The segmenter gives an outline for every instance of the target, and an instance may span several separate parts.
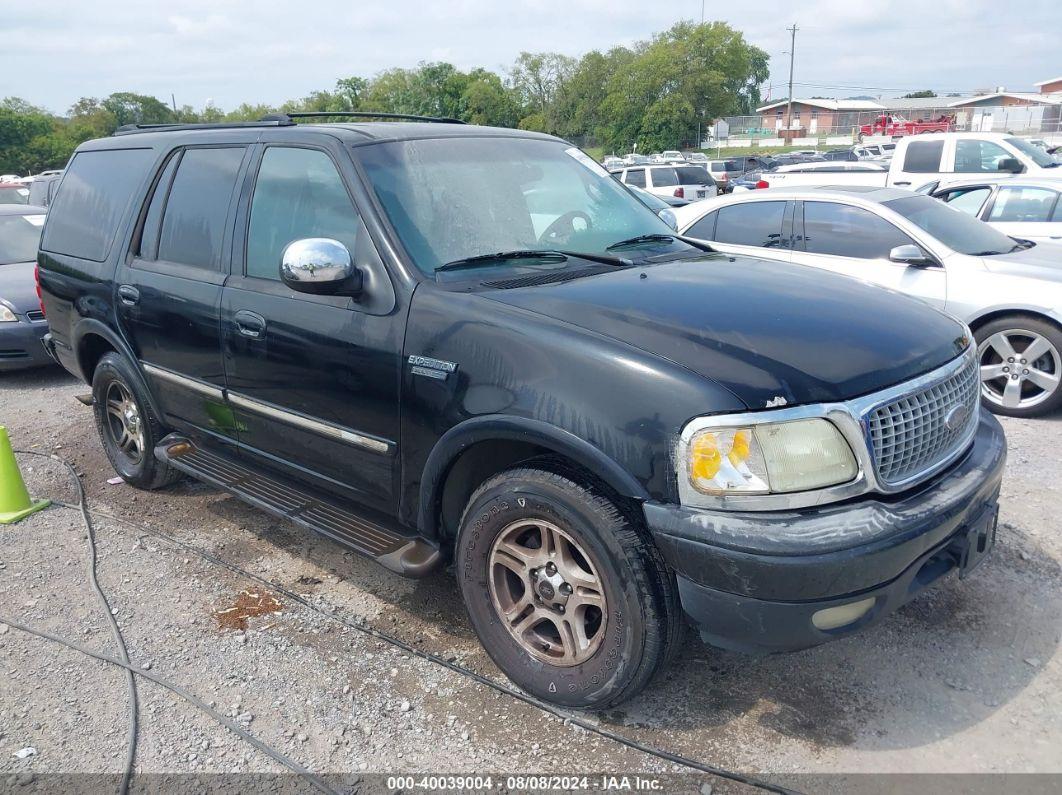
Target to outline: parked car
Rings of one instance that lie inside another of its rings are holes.
[[[731,181],[730,185],[731,189],[730,192],[741,192],[769,187],[764,175],[770,173],[757,170],[748,172]]]
[[[30,188],[25,185],[15,182],[6,182],[0,181],[0,205],[14,204],[17,205],[24,205],[28,204]]]
[[[1009,236],[1036,241],[1051,241],[1062,242],[1062,180],[1036,179],[1017,176],[1010,179],[990,181],[974,179],[933,183],[926,193],[989,224]]]
[[[613,156],[607,156],[602,160],[602,165],[607,169],[611,171],[621,169],[625,166],[624,159]]]
[[[644,189],[657,196],[669,196],[694,201],[714,196],[721,192],[721,188],[704,168],[696,165],[673,166],[663,165],[647,165],[649,166],[628,167],[619,173],[619,178],[625,184]]]
[[[706,167],[710,173],[712,178],[720,188],[722,193],[730,190],[730,180],[740,177],[743,172],[735,160],[710,160]]]
[[[633,153],[624,156],[623,161],[625,165],[647,165],[651,162],[649,156]]]
[[[683,155],[687,163],[706,167],[709,162],[709,158],[702,152],[685,152]]]
[[[662,156],[667,163],[676,164],[686,164],[686,159],[679,150],[667,150],[662,153]]]
[[[978,408],[975,353],[964,325],[916,300],[851,279],[749,257],[728,257],[682,239],[586,155],[558,138],[526,131],[410,122],[311,125],[278,114],[261,123],[128,131],[77,147],[49,215],[39,251],[40,292],[50,325],[49,346],[64,367],[89,382],[103,447],[119,475],[136,488],[159,488],[185,473],[329,537],[405,576],[423,576],[451,562],[472,626],[501,670],[536,699],[599,710],[632,698],[680,644],[684,609],[711,643],[744,650],[792,650],[840,638],[873,625],[949,572],[973,571],[991,550],[1006,446],[998,420]],[[928,411],[906,421],[911,404]]]
[[[765,155],[758,155],[756,156],[736,156],[727,160],[734,163],[738,172],[743,175],[750,171],[761,170],[768,170],[772,168],[777,164],[773,157]]]
[[[0,183],[17,183],[21,179],[20,175],[14,174],[6,174],[4,175],[0,175]]]
[[[35,177],[33,182],[29,186],[28,203],[33,205],[47,207],[51,204],[61,180],[61,171],[60,173]]]
[[[0,372],[52,364],[41,342],[48,329],[36,291],[34,276],[35,262],[46,210],[42,207],[20,204],[0,204]]]
[[[887,114],[879,117],[871,124],[861,126],[858,136],[861,142],[865,137],[876,136],[889,136],[894,137],[939,132],[948,132],[954,129],[954,119],[946,115],[942,115],[934,120],[921,120],[911,121],[894,114]]]
[[[846,176],[843,184],[860,184],[877,187],[891,186],[913,188],[935,180],[961,178],[969,174],[990,175],[1006,178],[1015,173],[1023,173],[1029,176],[1062,177],[1058,164],[1040,148],[1014,136],[994,133],[948,133],[906,137],[897,142],[894,156],[887,165],[887,172],[883,173],[875,169]],[[771,187],[813,185],[821,185],[820,175],[813,172],[803,171],[769,180]]]
[[[993,412],[1030,418],[1062,406],[1062,246],[1019,241],[937,200],[903,190],[858,187],[755,191],[675,210],[681,234],[709,242],[721,252],[756,255],[833,271],[894,289],[922,299],[969,323],[977,340],[983,398]]]
[[[868,175],[885,178],[888,169],[884,166],[866,161],[853,162],[843,161],[824,161],[782,165],[761,174],[757,184],[758,188],[777,187],[788,187],[795,183],[799,185],[861,185],[867,182]]]
[[[823,158],[828,161],[835,161],[850,162],[857,161],[861,159],[855,150],[849,149],[834,149],[822,153]]]
[[[854,155],[856,160],[876,160],[894,154],[896,147],[896,143],[885,143],[881,144],[864,144],[853,147],[849,151]]]

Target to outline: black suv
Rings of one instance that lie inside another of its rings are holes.
[[[992,547],[1005,446],[1000,425],[979,408],[977,363],[968,328],[918,301],[820,270],[721,254],[680,238],[581,150],[548,135],[444,122],[297,123],[283,115],[254,124],[128,130],[78,147],[47,218],[39,255],[39,281],[50,329],[46,346],[66,368],[92,384],[97,429],[114,468],[133,486],[157,489],[185,473],[336,540],[405,576],[421,577],[451,561],[474,628],[498,666],[526,691],[559,704],[598,708],[619,703],[641,690],[677,647],[685,611],[710,643],[741,650],[790,650],[837,638],[874,623],[948,572],[972,570]]]

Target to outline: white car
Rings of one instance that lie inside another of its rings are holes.
[[[837,272],[916,296],[967,322],[976,336],[981,366],[981,393],[987,406],[998,413],[1022,417],[1037,416],[1062,405],[1062,245],[1016,240],[978,220],[931,197],[898,189],[855,186],[848,188],[783,189],[735,194],[675,209],[679,234],[709,242],[719,251],[795,263]],[[838,338],[823,343],[843,345],[844,318],[837,318]]]
[[[1062,242],[1062,179],[1030,178],[1016,176],[1008,179],[990,181],[975,179],[931,183],[919,190],[994,226],[1006,235],[1029,240]]]
[[[615,156],[606,156],[602,162],[603,167],[610,171],[614,171],[623,168],[625,164],[623,159]]]
[[[691,152],[684,155],[685,161],[690,164],[705,166],[710,162],[709,158],[702,152]]]
[[[676,150],[667,150],[662,153],[662,156],[667,163],[674,164],[684,164],[688,161],[686,159],[682,154],[682,153]]]
[[[853,147],[852,151],[859,160],[869,160],[892,156],[896,148],[896,143],[886,143],[884,144],[866,144]]]
[[[626,168],[617,175],[623,183],[640,188],[654,195],[682,198],[691,201],[696,201],[715,196],[721,191],[705,168],[695,165],[647,165]]]

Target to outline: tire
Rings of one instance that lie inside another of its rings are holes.
[[[527,467],[505,471],[488,480],[473,494],[464,513],[457,542],[456,563],[461,591],[473,626],[485,649],[501,670],[519,687],[543,700],[568,707],[606,709],[636,696],[675,654],[683,625],[673,577],[644,531],[600,493],[565,476],[543,469]],[[583,637],[569,635],[567,647],[559,635],[564,619],[583,628]],[[504,554],[515,544],[532,559],[525,567]],[[596,579],[604,608],[594,606],[594,588],[583,585]],[[528,624],[520,641],[509,627]],[[505,606],[517,611],[511,622],[502,619]],[[548,532],[552,554],[544,555],[541,548]],[[535,610],[549,618],[530,618]],[[537,604],[530,599],[532,592],[538,596]],[[558,606],[547,598],[566,602]]]
[[[1002,415],[1016,417],[1034,417],[1048,413],[1062,406],[1062,330],[1048,321],[1033,316],[1017,314],[991,320],[975,331],[982,377],[981,390],[983,402],[990,411]],[[1023,354],[1034,347],[1033,360]],[[993,379],[985,377],[997,373]]]
[[[154,490],[170,484],[182,478],[180,473],[154,457],[154,446],[166,435],[167,430],[153,413],[140,379],[130,364],[117,353],[109,352],[101,358],[93,374],[92,385],[94,415],[98,432],[106,454],[116,472],[129,484],[141,489]]]

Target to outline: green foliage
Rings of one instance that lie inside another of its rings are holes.
[[[80,98],[62,118],[15,97],[0,101],[0,172],[28,173],[63,165],[80,141],[110,135],[122,124],[251,121],[279,111],[374,111],[452,117],[476,124],[511,127],[552,133],[612,152],[653,151],[698,145],[697,134],[720,116],[751,113],[760,103],[759,85],[768,78],[767,53],[747,43],[740,32],[721,22],[699,24],[680,22],[652,39],[605,52],[591,51],[577,59],[554,52],[522,52],[505,75],[478,68],[465,72],[446,62],[419,63],[415,68],[392,68],[369,78],[354,76],[338,79],[331,90],[321,89],[277,107],[245,103],[227,112],[210,104],[199,110],[185,104],[176,110],[157,98],[129,92],[116,92],[102,99]]]
[[[934,98],[938,96],[934,91],[926,89],[914,92],[903,95],[904,98]]]

